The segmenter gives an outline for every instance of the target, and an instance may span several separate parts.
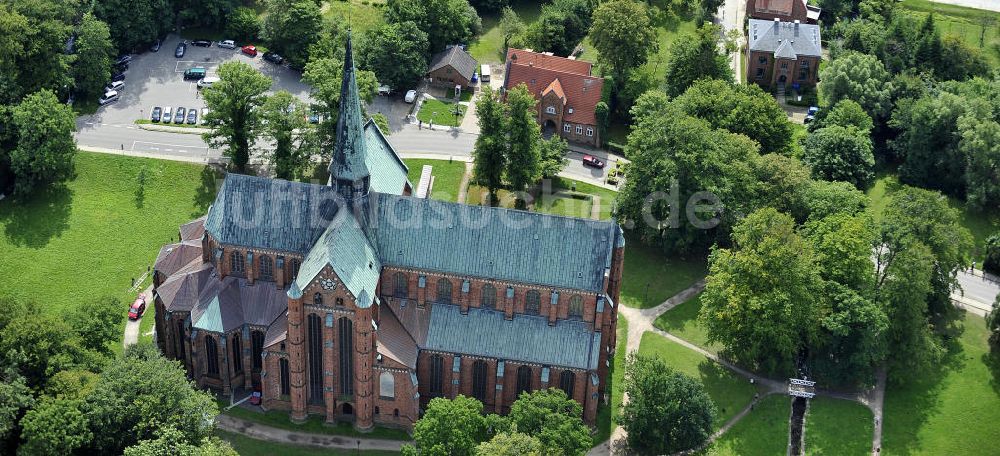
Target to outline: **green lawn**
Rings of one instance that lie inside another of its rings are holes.
[[[365,451],[324,449],[312,447],[293,445],[287,445],[260,440],[238,434],[216,429],[215,434],[224,440],[228,441],[241,456],[274,456],[278,455],[289,456],[319,456],[323,455],[346,456],[387,456],[400,454],[395,452],[366,450]]]
[[[789,430],[788,423],[791,411],[790,400],[786,395],[771,395],[761,400],[751,412],[700,454],[715,456],[760,455],[776,456],[786,454]],[[806,445],[808,451],[809,441]]]
[[[664,360],[669,366],[702,382],[706,391],[718,408],[718,416],[713,425],[716,430],[750,403],[757,388],[746,379],[699,353],[689,349],[652,332],[648,332],[643,335],[638,352],[643,355],[656,356]]]
[[[620,414],[620,408],[623,396],[623,389],[624,369],[627,352],[628,321],[623,315],[618,314],[617,329],[616,351],[609,374],[609,386],[611,390],[611,401],[610,406],[599,405],[597,420],[597,432],[594,438],[594,444],[597,445],[609,439],[613,428],[617,425]]]
[[[288,411],[272,410],[265,412],[250,410],[238,406],[227,410],[228,400],[219,400],[218,404],[220,409],[224,414],[276,428],[309,433],[393,440],[410,440],[410,436],[404,431],[390,428],[376,427],[370,432],[362,433],[354,429],[351,423],[340,422],[335,425],[326,424],[323,418],[319,416],[310,416],[305,423],[294,423],[290,420]]]
[[[431,122],[435,125],[458,126],[468,106],[448,102],[444,102],[440,100],[427,98],[422,104],[417,116],[418,119],[426,124]],[[453,110],[458,107],[460,114],[456,116]]]
[[[504,61],[503,37],[498,26],[499,13],[481,16],[483,32],[478,39],[472,42],[468,49],[470,54],[481,64],[487,63],[496,64]],[[510,5],[518,14],[523,22],[530,24],[536,20],[541,10],[541,2],[529,0],[511,0]]]
[[[580,181],[561,177],[557,177],[549,184],[544,184],[553,194],[538,198],[533,205],[533,209],[539,212],[557,215],[584,218],[590,218],[595,196],[599,197],[599,220],[610,220],[614,200],[617,194],[615,191]],[[485,198],[486,188],[470,184],[466,201],[469,204],[482,204]],[[513,207],[514,203],[513,196],[509,190],[501,189],[498,193],[501,207]]]
[[[355,37],[362,35],[369,30],[384,22],[384,16],[385,0],[328,0],[323,3],[321,10],[326,21],[332,21],[336,23],[343,23],[349,20],[353,32]]]
[[[1000,421],[1000,360],[991,359],[984,320],[979,316],[965,315],[964,319],[958,320],[947,338],[947,353],[937,372],[897,379],[898,385],[891,380],[885,396],[883,439],[883,455],[995,455],[999,453],[996,442],[997,426]]]
[[[995,65],[1000,63],[1000,55],[994,44],[1000,42],[1000,13],[953,5],[949,5],[925,0],[902,0],[901,4],[904,10],[916,16],[921,20],[929,13],[933,12],[935,16],[935,22],[942,35],[951,34],[961,36],[963,40],[971,46],[979,49],[992,60]]]
[[[423,165],[430,165],[433,167],[432,174],[434,177],[434,185],[431,193],[432,198],[447,201],[456,202],[460,189],[461,182],[465,171],[465,162],[459,161],[420,159],[403,159],[409,169],[408,178],[415,187],[419,184],[420,176]]]
[[[654,322],[654,326],[670,333],[687,341],[712,352],[718,352],[722,347],[717,343],[711,344],[707,343],[707,332],[705,328],[698,320],[698,316],[701,306],[699,294],[669,310],[658,317]]]
[[[556,215],[581,218],[590,218],[592,210],[592,199],[589,195],[581,193],[559,193],[545,196],[536,201],[534,207],[535,211]]]
[[[857,402],[829,398],[818,396],[811,400],[806,421],[805,448],[806,454],[810,456],[857,456],[870,454],[873,428],[873,417],[869,408]]]
[[[707,275],[707,263],[705,257],[692,257],[688,258],[668,257],[660,248],[647,246],[634,239],[628,239],[626,243],[624,274],[621,297],[622,304],[630,307],[647,308],[658,305],[670,297],[690,286],[695,282]]]
[[[16,203],[9,198],[0,202],[0,278],[0,294],[33,301],[54,315],[67,311],[82,301],[109,294],[123,300],[122,318],[134,295],[126,293],[133,278],[139,278],[154,261],[161,246],[177,239],[179,225],[205,214],[216,193],[216,176],[208,167],[184,163],[81,152],[76,157],[76,177],[65,185],[42,190],[26,203]],[[149,176],[141,198],[137,196],[136,177],[141,166],[146,166]],[[143,320],[147,331],[151,324],[152,311]]]
[[[617,196],[617,192],[606,188],[576,180],[558,177],[553,182],[553,188],[565,189],[596,196],[600,198],[599,219],[604,220],[609,220],[613,217],[611,215],[615,200]]]

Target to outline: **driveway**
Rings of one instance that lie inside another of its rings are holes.
[[[725,0],[716,13],[716,23],[721,26],[723,34],[731,30],[739,30],[742,35],[743,26],[746,22],[746,0]],[[742,63],[741,52],[738,50],[730,56],[730,65],[737,83],[742,83],[740,67]],[[740,40],[741,44],[745,43],[745,40]]]
[[[414,105],[409,103],[405,103],[403,99],[405,92],[397,93],[386,96],[376,96],[371,103],[367,107],[370,114],[382,113],[387,117],[391,132],[398,132],[404,125],[408,123],[407,117],[410,113]]]

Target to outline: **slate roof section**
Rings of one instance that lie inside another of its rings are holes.
[[[364,308],[370,306],[374,297],[382,265],[350,210],[344,210],[339,212],[306,256],[302,263],[295,284],[302,290],[325,268],[329,264],[348,290],[356,297],[357,305]]]
[[[336,132],[333,155],[329,168],[330,174],[334,180],[341,181],[357,182],[369,176],[369,172],[366,166],[365,158],[366,152],[364,128],[364,121],[361,108],[356,79],[356,70],[353,59],[352,43],[350,31],[348,32],[342,75],[342,80],[340,96],[340,110],[337,121]]]
[[[597,369],[601,333],[590,331],[587,324],[581,321],[561,320],[549,327],[547,317],[516,315],[509,321],[505,320],[504,313],[480,308],[470,308],[467,315],[462,315],[459,306],[434,303],[431,313],[430,329],[424,349],[495,358],[504,360],[508,359],[540,364],[590,370]]]
[[[281,312],[268,327],[265,336],[263,346],[265,348],[269,347],[286,339],[288,326],[287,321],[287,312]]]
[[[566,100],[566,109],[563,116],[563,121],[577,124],[596,125],[595,106],[600,101],[604,82],[602,78],[591,76],[591,63],[516,49],[509,49],[507,56],[507,71],[504,83],[505,89],[509,90],[523,83],[539,100],[544,90],[548,88],[558,79]]]
[[[408,178],[408,168],[375,122],[370,119],[365,126],[367,154],[364,161],[371,175],[370,188],[371,192],[389,193],[398,195],[402,193],[405,186],[413,187]]]
[[[252,285],[244,279],[229,276],[222,280],[214,280],[207,282],[199,297],[198,305],[191,311],[192,327],[202,330],[221,333],[227,332],[247,324],[258,326],[266,326],[272,323],[278,315],[287,311],[287,299],[283,290],[277,288],[273,282],[260,281]]]
[[[609,267],[613,248],[617,244],[618,226],[615,222],[562,217],[508,209],[478,206],[386,194],[372,194],[370,198],[373,214],[370,222],[365,228],[383,264],[563,288],[602,292],[605,268]]]
[[[380,318],[378,332],[378,352],[412,369],[416,368],[418,353],[418,345],[409,332],[406,331],[401,323],[392,311],[388,311],[379,313]]]
[[[427,72],[429,73],[450,65],[456,71],[467,80],[471,80],[478,66],[478,62],[468,53],[459,46],[453,46],[432,56]]]
[[[797,24],[786,22],[749,19],[749,50],[754,51],[770,52],[778,57],[795,59],[799,56],[822,57],[820,29],[818,25],[810,24]]]
[[[188,240],[201,240],[205,231],[204,224],[206,217],[203,216],[199,218],[180,226],[179,232],[181,241]]]
[[[219,243],[256,248],[265,248],[305,254],[311,248],[332,219],[337,209],[336,195],[333,187],[230,173],[226,178],[205,220],[205,228]]]
[[[166,276],[171,276],[190,263],[194,260],[202,257],[202,246],[201,241],[187,240],[179,243],[169,244],[162,247],[153,266],[154,270]]]
[[[198,258],[171,276],[154,290],[167,310],[174,312],[179,311],[184,312],[189,311],[197,305],[202,291],[210,281],[216,281],[214,266],[210,263],[204,263]]]

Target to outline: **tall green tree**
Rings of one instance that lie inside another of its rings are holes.
[[[522,84],[507,92],[507,111],[508,119],[506,123],[509,144],[507,153],[506,168],[506,176],[512,190],[516,192],[523,191],[540,177],[540,143],[541,139],[540,128],[536,120],[537,114],[536,106],[537,102],[533,95],[525,85]],[[524,199],[517,196],[517,203],[520,207],[524,207]]]
[[[261,125],[259,108],[266,99],[266,92],[272,84],[272,80],[248,64],[236,61],[230,61],[219,66],[218,71],[220,81],[202,90],[206,105],[210,110],[203,120],[212,129],[201,136],[213,147],[225,147],[225,155],[230,158],[238,171],[243,172],[249,160],[252,143],[258,135]]]
[[[508,6],[504,6],[499,23],[499,29],[504,39],[502,51],[505,57],[512,39],[521,34],[526,30],[526,26],[516,11]]]
[[[478,445],[488,439],[487,418],[482,414],[483,404],[475,399],[460,395],[454,399],[437,398],[431,399],[424,414],[414,425],[413,436],[416,446],[404,445],[403,455],[434,455],[474,456]]]
[[[28,312],[12,319],[0,332],[0,351],[7,359],[12,360],[19,375],[23,377],[26,385],[36,391],[42,391],[52,376],[59,371],[76,367],[85,362],[85,355],[73,330],[65,321],[52,319],[35,312]]]
[[[86,417],[81,410],[81,404],[79,400],[45,398],[25,414],[21,421],[23,445],[18,449],[18,454],[35,455],[71,454],[82,448],[92,440],[93,436]]]
[[[75,44],[76,58],[74,65],[74,78],[76,90],[89,96],[97,96],[103,93],[103,87],[110,77],[111,60],[114,55],[115,49],[110,37],[109,27],[90,13],[86,13],[82,19]]]
[[[101,0],[94,3],[94,14],[109,26],[112,40],[120,53],[124,53],[142,50],[173,29],[175,24],[174,2],[170,0]]]
[[[435,53],[445,49],[447,45],[470,43],[473,38],[481,32],[482,27],[481,20],[473,7],[469,4],[468,0],[388,0],[385,12],[386,22],[391,23],[414,22],[420,30],[426,33],[430,52]]]
[[[233,11],[243,3],[238,0],[174,0],[175,6],[179,12],[177,18],[187,26],[201,26],[219,29],[226,25],[226,20],[231,17]]]
[[[335,139],[336,126],[339,113],[343,66],[343,55],[332,55],[321,58],[313,58],[306,66],[303,75],[303,80],[312,86],[312,98],[318,102],[313,107],[322,117],[317,128],[318,142],[324,150],[331,150]],[[372,71],[364,70],[357,70],[356,77],[360,98],[366,103],[371,103],[377,92],[378,83],[375,75]],[[329,45],[343,47],[342,37],[337,36],[329,40]]]
[[[546,178],[551,178],[555,177],[568,165],[569,161],[566,157],[568,150],[568,144],[566,140],[554,135],[551,139],[540,141],[539,145],[540,151],[540,157],[539,172],[541,177]]]
[[[477,116],[481,134],[477,137],[473,153],[473,176],[475,181],[488,189],[490,206],[497,204],[497,192],[503,185],[503,172],[507,164],[507,131],[508,114],[507,107],[500,98],[500,94],[488,87],[484,87],[476,104]]]
[[[368,32],[359,47],[358,58],[361,67],[373,71],[381,84],[396,88],[410,87],[418,83],[427,70],[428,51],[429,45],[426,33],[420,30],[413,21],[383,24]]]
[[[1000,230],[988,237],[985,243],[985,258],[981,269],[1000,276]]]
[[[808,136],[804,145],[803,161],[811,167],[814,178],[836,181],[843,181],[851,183],[860,189],[865,189],[873,177],[875,164],[872,143],[868,135],[854,127],[844,127],[833,125],[815,131]]]
[[[25,197],[47,185],[61,182],[71,177],[73,170],[73,158],[76,152],[76,145],[72,135],[76,128],[75,117],[70,107],[58,101],[54,93],[48,90],[42,90],[28,96],[13,109],[12,122],[17,145],[9,154],[10,166],[15,178],[14,192],[16,196]]]
[[[560,389],[550,388],[528,392],[523,392],[513,404],[507,418],[516,430],[535,437],[541,442],[545,454],[582,455],[593,446],[590,430],[582,420],[583,407]]]
[[[252,8],[244,7],[237,7],[230,16],[226,24],[226,33],[239,43],[250,43],[257,39],[260,34],[262,27],[262,23],[257,14]]]
[[[822,119],[818,119],[810,124],[810,130],[813,131],[822,127],[834,125],[845,127],[854,127],[867,136],[875,126],[872,119],[857,102],[849,99],[844,99],[835,104],[832,109],[828,111]]]
[[[268,14],[263,22],[262,36],[268,43],[271,49],[281,54],[294,64],[303,65],[308,61],[310,45],[319,37],[322,27],[322,16],[318,3],[313,0],[268,0]]]
[[[822,284],[812,247],[796,232],[794,221],[788,216],[770,208],[764,208],[750,214],[734,227],[732,235],[733,249],[716,249],[710,257],[710,268],[699,318],[706,327],[709,341],[722,343],[726,354],[741,364],[772,374],[794,374],[797,361],[806,347],[816,340],[818,328],[815,323],[821,311],[817,298],[822,295]]]
[[[826,105],[833,106],[843,99],[853,100],[862,106],[869,115],[875,119],[885,119],[890,114],[892,86],[889,74],[882,63],[875,56],[853,52],[849,52],[826,64],[821,71],[821,78],[823,82],[823,98]]]
[[[83,302],[71,312],[68,319],[73,328],[80,338],[81,347],[107,355],[111,355],[110,343],[119,340],[121,336],[119,325],[122,319],[122,312],[125,308],[117,298],[110,296],[105,296],[97,299],[87,300]]]
[[[125,449],[124,456],[171,456],[180,454],[184,455],[205,456],[239,456],[229,443],[215,436],[203,438],[198,444],[188,443],[183,434],[175,429],[167,427],[159,431],[155,439],[142,440],[136,444]]]
[[[639,454],[671,454],[693,449],[704,443],[712,433],[712,424],[717,414],[717,409],[699,381],[675,371],[659,358],[641,356],[633,353],[629,355],[625,369],[624,390],[630,400],[623,405],[620,421],[627,434],[627,444],[630,451]]]
[[[657,38],[655,29],[650,22],[650,14],[644,3],[628,0],[614,0],[599,4],[593,14],[593,23],[590,30],[590,40],[599,53],[599,62],[609,69],[614,82],[613,87],[620,87],[627,79],[630,72],[646,62],[649,55],[657,49]],[[612,100],[617,101],[617,94]]]
[[[719,51],[719,30],[717,26],[709,24],[700,27],[695,31],[684,35],[674,41],[670,48],[666,68],[665,82],[667,94],[671,97],[675,97],[683,93],[696,81],[703,78],[716,79],[732,82],[733,77],[728,58]]]
[[[975,209],[982,210],[1000,207],[1000,124],[993,120],[980,118],[976,116],[967,116],[959,120],[958,127],[961,137],[958,147],[967,160],[965,178],[966,198],[968,205]]]
[[[316,152],[315,139],[311,126],[307,123],[308,109],[304,102],[285,90],[281,90],[268,97],[261,107],[262,134],[274,143],[269,154],[269,160],[275,171],[275,177],[282,179],[291,180],[301,173],[306,167],[312,154]]]
[[[529,26],[526,38],[533,48],[554,53],[561,56],[569,56],[577,45],[587,34],[591,26],[594,2],[587,0],[555,0],[550,3],[542,6],[542,10],[536,21]]]
[[[976,77],[988,78],[992,70],[989,61],[980,49],[970,46],[962,37],[950,34],[946,34],[941,41],[941,50],[938,65],[935,69],[935,75],[942,80],[966,80]]]
[[[490,440],[479,444],[476,450],[476,456],[540,456],[544,454],[542,444],[536,437],[518,432],[513,433],[498,433]]]
[[[1000,350],[1000,296],[998,296],[992,306],[992,309],[986,317],[987,328],[990,334],[989,337],[989,341],[991,346],[994,351]]]
[[[907,184],[936,189],[955,196],[964,196],[967,160],[960,145],[961,136],[958,132],[959,118],[975,110],[982,114],[989,111],[981,101],[948,92],[941,92],[910,102],[901,102],[892,115],[889,125],[900,132],[890,145],[902,161],[899,169],[900,179]]]
[[[676,98],[676,102],[682,110],[689,115],[707,120],[714,128],[722,128],[734,133],[742,134],[759,143],[761,147],[761,153],[779,153],[790,154],[792,145],[792,127],[785,112],[777,103],[773,97],[754,84],[745,84],[735,85],[723,80],[698,80],[682,94]]]

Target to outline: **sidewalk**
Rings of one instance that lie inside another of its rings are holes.
[[[400,452],[403,444],[413,442],[368,438],[352,437],[310,433],[280,429],[244,420],[220,413],[216,418],[215,423],[218,429],[243,435],[255,439],[290,445],[304,445],[327,449],[367,451],[387,451]]]

